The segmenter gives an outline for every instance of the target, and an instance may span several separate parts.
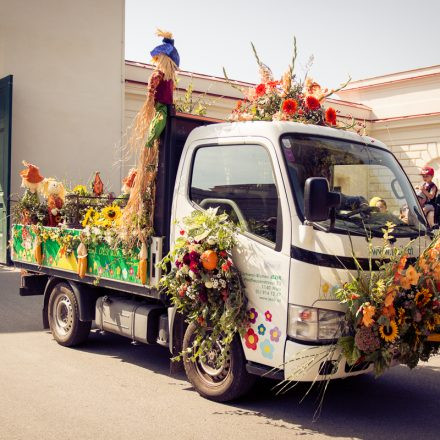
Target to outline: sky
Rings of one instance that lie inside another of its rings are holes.
[[[154,34],[157,27],[173,32],[176,46],[181,58],[181,69],[208,75],[223,76],[221,67],[225,67],[230,79],[259,83],[258,69],[249,43],[254,42],[261,60],[271,68],[276,78],[280,77],[290,63],[293,52],[293,37],[297,38],[298,56],[295,73],[303,78],[309,58],[313,55],[314,61],[309,74],[323,86],[333,88],[346,80],[349,75],[355,80],[440,64],[440,0],[339,0],[234,0],[206,1],[196,0],[126,0],[125,59],[150,63],[149,51],[161,42]]]

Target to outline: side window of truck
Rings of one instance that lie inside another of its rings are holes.
[[[219,207],[220,211],[227,213],[234,222],[241,223],[249,232],[276,243],[277,222],[279,198],[271,161],[268,151],[261,145],[229,145],[227,146],[213,146],[201,147],[196,150],[193,165],[190,193],[191,200],[204,209],[211,207]]]

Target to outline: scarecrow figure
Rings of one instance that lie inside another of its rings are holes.
[[[154,48],[151,53],[154,70],[150,78],[145,101],[141,109],[135,118],[130,130],[127,145],[131,153],[136,154],[137,158],[136,177],[130,191],[129,199],[123,213],[123,219],[119,237],[128,244],[134,246],[146,241],[148,237],[152,233],[155,195],[155,179],[157,171],[159,142],[160,136],[166,126],[168,107],[173,104],[173,92],[176,80],[176,74],[180,61],[180,57],[174,45],[174,41],[171,33],[158,30],[156,35],[163,37],[162,44]]]
[[[23,208],[21,214],[21,223],[26,225],[32,223],[33,219],[32,211],[39,205],[40,201],[39,202],[38,192],[41,191],[44,178],[40,173],[38,167],[23,160],[22,164],[27,168],[19,172],[22,179],[21,186],[26,189],[21,201],[22,206]]]

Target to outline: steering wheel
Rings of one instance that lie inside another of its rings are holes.
[[[373,207],[366,205],[361,205],[360,207],[349,212],[344,214],[338,213],[337,216],[342,219],[348,219],[358,214],[360,214],[362,218],[363,217],[367,217],[373,212],[378,212],[378,208],[377,207]]]

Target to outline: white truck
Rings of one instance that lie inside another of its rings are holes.
[[[171,117],[162,140],[157,187],[155,219],[155,236],[152,241],[150,283],[146,286],[108,280],[103,276],[98,287],[93,286],[94,277],[79,279],[76,273],[33,264],[14,258],[15,265],[25,270],[20,291],[21,295],[44,294],[43,320],[46,327],[50,326],[54,338],[63,345],[73,346],[86,341],[93,319],[100,329],[120,334],[141,342],[167,345],[174,356],[181,351],[187,325],[170,303],[166,293],[156,288],[161,272],[155,265],[170,247],[179,233],[174,223],[196,210],[217,207],[245,226],[232,257],[244,280],[251,325],[243,338],[237,337],[220,369],[214,359],[184,363],[188,378],[200,394],[213,400],[224,401],[236,398],[248,390],[257,374],[284,380],[307,381],[348,377],[370,371],[368,363],[350,367],[334,348],[344,310],[334,293],[356,268],[352,256],[354,251],[362,267],[368,268],[368,235],[381,244],[384,224],[391,220],[396,226],[393,234],[396,246],[415,240],[409,252],[416,256],[428,233],[424,216],[408,178],[392,153],[379,141],[342,130],[288,122],[258,122],[212,123],[208,119],[177,115]],[[387,205],[379,210],[368,202],[374,197],[384,200]]]

